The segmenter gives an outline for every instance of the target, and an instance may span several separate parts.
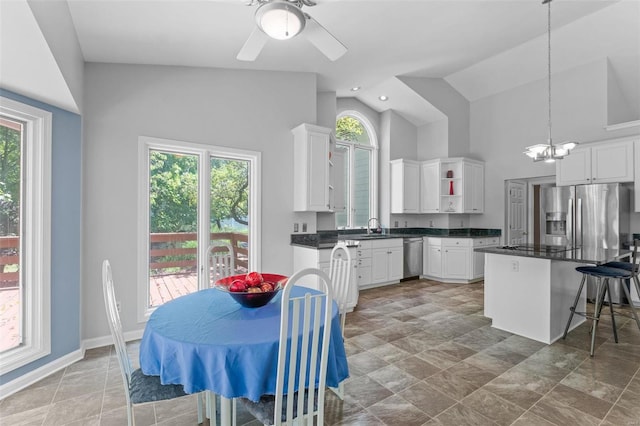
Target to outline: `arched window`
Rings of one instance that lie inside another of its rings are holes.
[[[355,111],[345,111],[338,116],[336,123],[336,149],[344,151],[345,160],[345,211],[337,212],[335,216],[337,228],[359,228],[366,227],[369,218],[376,215],[377,207],[377,138],[372,125],[363,115]]]

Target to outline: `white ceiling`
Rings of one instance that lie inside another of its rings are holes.
[[[339,97],[354,96],[378,111],[394,109],[418,126],[439,119],[441,114],[394,77],[403,75],[444,78],[468,99],[472,101],[546,76],[547,8],[540,0],[421,0],[406,1],[358,0],[317,0],[317,6],[302,8],[347,46],[349,52],[332,63],[301,35],[288,41],[269,40],[256,62],[238,62],[236,55],[253,29],[255,6],[247,6],[243,0],[67,0],[85,62],[174,65],[311,72],[318,74],[319,91],[335,91]],[[640,0],[555,0],[552,4],[553,71],[569,68],[609,56],[640,56]],[[391,99],[383,103],[376,98],[382,93]],[[349,91],[355,85],[363,88],[357,92]]]

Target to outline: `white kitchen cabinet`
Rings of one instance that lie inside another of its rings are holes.
[[[346,208],[346,201],[345,196],[346,194],[344,182],[345,182],[346,151],[345,149],[334,146],[330,165],[331,181],[331,186],[330,201],[332,206],[331,209],[334,212],[344,212]]]
[[[421,213],[440,213],[440,160],[430,160],[422,162],[420,169],[420,209]]]
[[[473,279],[480,279],[484,277],[484,266],[485,254],[483,253],[473,251],[472,257],[473,255],[472,269],[472,273],[471,275]],[[473,248],[498,246],[500,243],[500,237],[487,237],[485,238],[477,238],[473,240]]]
[[[472,250],[469,249],[471,244],[470,239],[443,239],[442,270],[443,278],[451,280],[465,280],[469,279],[471,266],[470,262],[471,258]]]
[[[371,241],[371,269],[370,282],[361,284],[363,286],[375,286],[399,281],[402,277],[403,271],[403,240],[400,238],[394,238],[392,239],[383,239]]]
[[[330,263],[331,249],[318,249],[309,247],[293,246],[294,258],[294,271],[298,271],[305,268],[318,268],[330,276]],[[352,311],[357,304],[359,292],[357,283],[358,269],[357,255],[355,247],[350,247],[349,252],[351,256],[352,270],[350,279],[347,306],[347,311]],[[311,288],[318,289],[319,287],[317,277],[311,276],[304,278],[308,280],[301,284]]]
[[[618,139],[604,142],[600,142],[581,145],[571,151],[569,155],[556,162],[556,184],[560,186],[597,183],[603,183],[630,182],[634,180],[634,141],[629,139]]]
[[[640,212],[640,139],[636,139],[634,142],[634,196],[634,208],[635,212]]]
[[[371,241],[360,241],[359,245],[356,249],[357,271],[357,282],[358,288],[365,287],[371,283]]]
[[[480,162],[477,162],[466,159],[463,162],[463,213],[484,213],[484,164]]]
[[[423,240],[423,247],[427,247],[423,251],[423,275],[431,277],[442,277],[442,247],[440,238],[425,237]]]
[[[424,237],[425,246],[423,272],[425,277],[443,282],[460,283],[469,283],[482,279],[484,274],[484,260],[483,253],[474,253],[474,247],[495,245],[499,245],[499,237],[473,238],[458,238]]]
[[[391,213],[420,213],[420,163],[416,161],[398,159],[390,162],[390,168],[391,184],[390,182]]]
[[[333,157],[335,150],[335,140],[330,129],[309,124],[302,124],[291,130],[294,136],[293,154],[294,162],[293,186],[294,190],[294,211],[307,211],[324,212],[333,211],[333,207],[344,210],[343,202],[344,198],[344,179],[340,179],[340,172],[344,173],[344,162],[337,169],[333,163]],[[337,161],[340,161],[340,153],[337,153]]]

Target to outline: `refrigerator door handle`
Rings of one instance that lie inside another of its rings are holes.
[[[582,247],[583,238],[582,231],[582,199],[578,198],[577,202],[576,221],[576,228],[575,232],[576,246],[578,247]]]
[[[568,244],[575,247],[575,240],[573,223],[574,213],[574,208],[573,199],[569,198],[568,202],[567,219],[566,217],[567,225],[567,230],[566,228]]]

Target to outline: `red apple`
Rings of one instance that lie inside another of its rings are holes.
[[[257,272],[250,272],[245,276],[245,281],[248,287],[256,287],[263,283],[263,278],[261,274]]]
[[[230,284],[229,289],[229,291],[234,292],[243,292],[247,291],[247,287],[246,283],[242,280],[235,280]]]
[[[261,288],[263,292],[270,292],[274,290],[274,286],[272,283],[268,282],[263,282],[260,287]]]

